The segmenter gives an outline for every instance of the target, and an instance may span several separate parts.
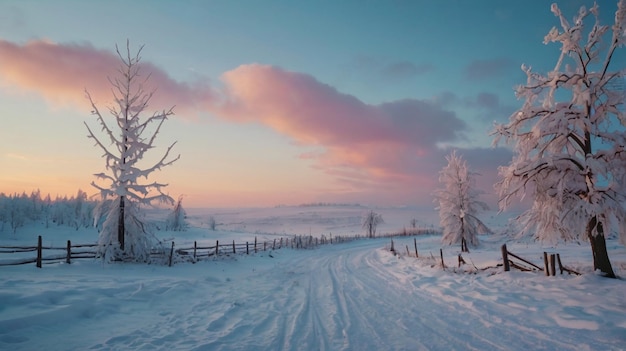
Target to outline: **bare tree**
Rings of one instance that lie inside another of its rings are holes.
[[[376,231],[378,225],[384,222],[382,215],[377,213],[371,210],[364,215],[362,222],[362,228],[366,230],[367,237],[371,238],[375,237]]]
[[[481,192],[475,189],[475,173],[470,171],[465,160],[453,151],[447,158],[448,164],[440,172],[439,181],[442,187],[434,192],[435,201],[438,205],[441,225],[443,229],[442,242],[446,244],[460,243],[462,252],[469,252],[468,244],[475,246],[479,245],[478,233],[489,233],[490,231],[477,216],[480,212],[488,209],[487,205],[478,199]]]
[[[589,240],[593,255],[594,269],[598,269],[606,276],[615,277],[606,248],[605,232],[617,228],[622,243],[626,243],[626,212],[624,206],[626,199],[626,116],[624,108],[624,94],[612,88],[615,81],[625,77],[624,60],[613,62],[615,51],[626,44],[626,0],[619,0],[613,26],[600,25],[597,2],[590,10],[582,7],[571,24],[563,15],[557,5],[553,4],[551,10],[560,21],[560,29],[555,27],[546,35],[544,43],[556,42],[561,44],[561,52],[554,69],[545,75],[534,72],[529,67],[521,66],[527,77],[526,84],[517,88],[517,97],[525,99],[523,107],[512,114],[508,124],[496,126],[494,144],[502,138],[514,147],[515,156],[509,165],[498,169],[502,179],[497,185],[503,210],[510,202],[512,197],[529,195],[533,202],[532,207],[519,219],[523,225],[522,233],[534,231],[536,237],[543,240]],[[596,19],[591,29],[584,28],[584,20],[590,15]],[[609,37],[610,43],[603,43]]]
[[[92,185],[99,190],[104,208],[100,208],[98,212],[106,214],[99,236],[99,242],[102,256],[106,259],[128,259],[138,261],[148,261],[150,251],[156,239],[147,229],[140,215],[140,207],[158,202],[173,204],[174,200],[162,190],[168,185],[156,182],[140,183],[141,176],[147,179],[155,171],[173,164],[181,155],[171,158],[170,154],[175,142],[168,147],[161,158],[150,166],[142,167],[141,162],[146,152],[154,147],[154,142],[164,121],[174,113],[171,108],[144,118],[143,115],[155,91],[145,92],[143,86],[149,77],[141,74],[140,56],[143,46],[138,51],[135,57],[131,55],[128,40],[125,55],[122,55],[116,45],[117,53],[122,63],[118,71],[118,76],[109,80],[112,85],[115,105],[108,108],[113,118],[112,127],[108,124],[88,92],[86,94],[92,106],[92,113],[96,118],[110,146],[95,135],[87,123],[88,135],[103,152],[108,173],[94,174],[97,178],[110,184],[101,186],[92,181]]]

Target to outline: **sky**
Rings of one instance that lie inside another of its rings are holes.
[[[186,207],[245,207],[287,205],[318,202],[432,206],[432,192],[438,185],[438,173],[446,163],[445,156],[455,149],[480,176],[476,179],[488,203],[497,207],[493,188],[499,166],[507,165],[513,155],[508,147],[493,147],[491,132],[494,122],[503,123],[523,103],[515,98],[514,87],[526,81],[520,66],[524,63],[543,73],[553,67],[559,55],[558,44],[543,45],[543,38],[558,22],[547,1],[372,1],[216,1],[60,1],[4,0],[0,5],[0,191],[9,194],[38,190],[53,197],[76,194],[78,188],[95,195],[94,174],[106,171],[102,153],[87,136],[85,123],[95,130],[99,129],[84,91],[88,91],[104,115],[113,100],[109,80],[121,63],[115,52],[116,44],[124,54],[128,43],[132,54],[143,45],[141,53],[142,71],[151,76],[147,87],[156,89],[147,113],[173,108],[174,114],[163,126],[145,164],[160,157],[171,143],[179,161],[151,175],[151,180],[169,184],[165,191],[175,199],[182,195]],[[604,24],[611,24],[617,2],[602,0],[599,10]],[[559,7],[571,19],[581,5],[592,6],[592,1],[561,1]]]

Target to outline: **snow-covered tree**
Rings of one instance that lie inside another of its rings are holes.
[[[611,87],[626,76],[625,60],[613,60],[617,50],[626,44],[626,0],[619,0],[614,24],[610,26],[600,24],[597,3],[590,9],[582,7],[571,23],[554,3],[550,9],[560,21],[560,29],[555,27],[545,36],[544,44],[556,42],[561,44],[561,51],[555,67],[545,75],[532,71],[530,67],[521,66],[527,77],[526,84],[516,89],[517,97],[524,100],[523,106],[511,116],[508,124],[496,126],[494,144],[502,138],[514,147],[515,154],[510,164],[498,170],[502,178],[497,185],[501,200],[501,207],[505,209],[513,197],[529,195],[533,206],[520,218],[524,234],[534,231],[536,237],[545,240],[589,240],[593,254],[594,267],[610,278],[615,276],[606,249],[605,235],[612,230],[618,230],[622,243],[626,243],[626,148],[626,114],[624,108],[624,93]],[[585,28],[584,22],[590,15],[596,19],[591,28]]]
[[[174,208],[167,217],[166,222],[166,230],[179,231],[185,231],[187,227],[186,216],[186,212],[182,205],[182,196],[180,196]]]
[[[382,215],[371,210],[363,216],[362,223],[362,228],[366,230],[367,237],[371,238],[375,237],[376,232],[378,225],[384,222]]]
[[[446,158],[448,164],[440,171],[439,180],[441,187],[434,192],[435,202],[439,211],[440,223],[443,229],[442,243],[450,245],[460,243],[463,252],[469,252],[467,244],[475,246],[479,244],[478,234],[490,231],[477,216],[480,212],[488,209],[487,205],[478,199],[481,192],[475,188],[475,173],[470,171],[465,160],[453,151]]]
[[[152,173],[174,163],[180,156],[170,157],[170,153],[176,142],[172,143],[165,151],[162,157],[152,164],[147,166],[142,165],[145,153],[155,147],[154,142],[164,121],[173,114],[172,109],[162,111],[147,117],[143,116],[154,91],[148,92],[144,91],[144,84],[150,76],[141,74],[140,56],[143,46],[138,51],[135,56],[131,56],[129,44],[127,41],[126,55],[122,55],[116,45],[117,53],[122,62],[117,77],[109,79],[113,87],[114,106],[107,108],[114,119],[111,125],[107,123],[88,92],[86,94],[92,106],[92,110],[108,143],[97,137],[86,122],[88,135],[104,153],[105,163],[108,173],[94,174],[97,178],[110,184],[102,186],[92,181],[92,185],[100,191],[103,205],[96,212],[96,220],[106,210],[99,234],[100,252],[105,260],[116,259],[147,261],[151,250],[157,240],[144,224],[141,214],[141,206],[152,205],[156,202],[173,204],[174,200],[162,190],[168,185],[156,182],[141,183],[139,178],[143,177],[147,180]]]
[[[8,220],[12,231],[14,235],[16,233],[18,228],[23,227],[27,220],[28,219],[33,217],[32,212],[31,201],[27,195],[24,192],[21,196],[15,195],[9,203]]]
[[[210,230],[215,231],[216,229],[217,224],[216,220],[214,216],[210,216],[208,220],[208,225]]]

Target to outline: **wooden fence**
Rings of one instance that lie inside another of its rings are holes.
[[[10,261],[0,261],[0,266],[17,265],[35,263],[37,268],[41,268],[43,263],[57,263],[64,260],[67,263],[71,263],[72,260],[90,258],[92,259],[96,257],[96,250],[97,244],[84,244],[72,245],[70,240],[67,241],[67,245],[64,247],[42,246],[42,237],[39,235],[37,246],[33,247],[23,246],[0,246],[0,254],[12,254],[32,252],[36,252],[36,257],[26,257]],[[44,250],[55,251],[60,253],[53,255],[43,255]]]
[[[256,237],[251,241],[238,243],[234,241],[226,243],[221,243],[217,239],[214,245],[198,245],[198,241],[194,241],[193,246],[176,248],[172,240],[170,250],[154,250],[150,253],[151,258],[161,259],[170,266],[179,261],[185,261],[196,262],[200,260],[222,255],[256,253],[260,251],[275,250],[284,248],[303,249],[313,248],[321,245],[347,242],[361,237],[357,236],[334,236],[317,238],[312,236],[281,237],[268,241],[259,242]],[[35,263],[36,267],[41,268],[44,263],[55,263],[64,262],[68,264],[77,259],[98,259],[97,244],[72,244],[69,239],[66,246],[62,247],[46,246],[42,245],[42,236],[38,236],[37,246],[0,246],[0,254],[23,254],[21,258],[10,260],[0,260],[0,266],[22,265]],[[55,251],[59,254],[43,254],[47,251]],[[36,253],[32,256],[24,255],[31,252]]]
[[[214,246],[199,246],[195,240],[193,247],[185,247],[174,250],[175,244],[171,241],[171,248],[167,257],[164,257],[164,250],[153,250],[150,257],[159,258],[166,258],[170,267],[174,261],[175,254],[183,259],[189,258],[194,262],[204,258],[215,256],[242,253],[250,254],[270,249],[274,250],[286,247],[300,248],[304,247],[302,238],[283,238],[260,242],[255,237],[254,242],[236,243],[233,239],[232,243],[224,244],[220,244],[218,240]],[[98,257],[97,249],[98,244],[79,244],[73,245],[69,239],[65,247],[44,246],[42,243],[42,236],[38,236],[37,246],[0,246],[0,254],[16,254],[34,252],[35,256],[24,257],[8,261],[0,260],[0,266],[4,266],[30,264],[35,263],[36,267],[41,268],[44,263],[55,263],[64,262],[68,264],[77,259],[94,259]],[[59,252],[58,254],[44,255],[44,251],[52,251]]]
[[[169,249],[154,250],[150,253],[151,258],[160,259],[170,265],[182,261],[196,262],[200,260],[222,255],[256,253],[260,251],[275,250],[284,248],[301,249],[309,249],[323,245],[344,243],[367,237],[358,234],[354,235],[332,235],[327,236],[323,235],[316,237],[309,235],[297,235],[290,237],[282,237],[267,241],[259,242],[255,236],[254,241],[221,243],[217,239],[215,245],[203,246],[194,241],[193,246],[187,247],[176,247],[173,240]],[[37,246],[0,246],[0,259],[2,254],[22,254],[20,258],[11,260],[0,260],[0,266],[22,265],[35,263],[36,267],[41,268],[44,263],[55,263],[64,262],[70,265],[74,259],[98,259],[98,244],[72,244],[69,239],[65,247],[43,246],[42,241],[42,236],[38,236]],[[380,234],[374,238],[423,235],[437,233],[431,229],[413,228],[409,230],[405,229],[400,232]],[[44,251],[54,251],[58,253],[44,255]],[[30,252],[37,253],[33,256],[24,255]],[[415,252],[417,257],[417,247],[415,243]]]
[[[510,271],[510,267],[525,271],[544,271],[547,276],[556,276],[556,265],[558,262],[558,267],[561,275],[564,272],[571,274],[581,275],[577,272],[564,266],[561,261],[560,254],[543,252],[544,263],[544,267],[543,269],[539,266],[526,259],[523,258],[509,251],[508,250],[506,244],[503,244],[501,248],[503,260],[503,265],[504,271]]]

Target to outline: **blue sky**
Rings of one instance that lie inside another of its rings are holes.
[[[190,206],[259,206],[313,202],[354,202],[385,205],[432,205],[431,194],[450,147],[455,147],[482,176],[478,184],[490,193],[498,168],[510,159],[510,151],[491,148],[490,130],[494,121],[504,122],[521,104],[514,96],[513,86],[526,82],[519,66],[524,62],[542,73],[552,68],[560,52],[557,44],[543,45],[543,36],[558,23],[546,1],[55,1],[9,1],[0,2],[0,110],[4,126],[0,130],[0,192],[11,193],[37,189],[52,195],[75,194],[78,187],[92,194],[92,174],[105,171],[100,151],[86,137],[84,122],[96,125],[84,98],[84,89],[95,92],[100,103],[106,107],[106,70],[89,69],[93,62],[106,62],[118,43],[123,49],[128,38],[133,51],[143,44],[142,62],[152,64],[161,74],[152,81],[159,88],[153,107],[176,106],[157,143],[164,148],[174,141],[181,160],[153,177],[170,184],[169,193],[175,198],[182,194]],[[561,9],[571,19],[581,5],[592,6],[590,1],[561,1]],[[617,2],[603,1],[599,10],[605,24],[611,24]]]

